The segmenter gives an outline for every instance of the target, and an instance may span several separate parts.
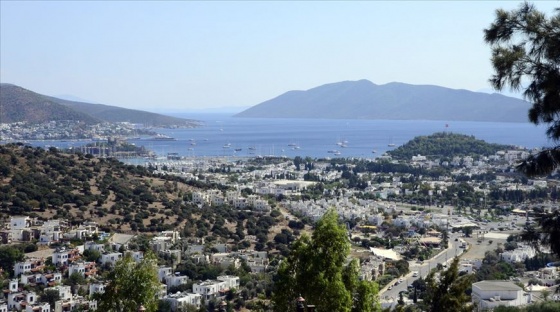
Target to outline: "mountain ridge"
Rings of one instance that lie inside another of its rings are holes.
[[[528,122],[527,112],[530,107],[529,103],[520,99],[509,97],[495,93],[491,94],[470,91],[463,89],[454,89],[431,85],[413,85],[400,82],[393,82],[382,85],[378,85],[368,80],[363,79],[356,81],[345,81],[326,84],[306,90],[292,90],[256,105],[233,116],[236,117],[265,118],[314,118],[337,119],[374,119],[419,120],[473,121]]]
[[[62,99],[51,96],[40,94],[16,85],[8,83],[0,83],[0,123],[26,122],[33,123],[39,123],[56,120],[77,120],[89,124],[95,124],[103,122],[128,122],[142,124],[149,126],[159,127],[180,126],[192,127],[200,124],[196,120],[174,117],[139,110],[129,109],[103,104],[96,104]]]

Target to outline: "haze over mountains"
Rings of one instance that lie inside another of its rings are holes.
[[[139,110],[127,109],[114,106],[99,104],[95,104],[66,100],[54,97],[43,95],[12,84],[0,83],[0,123],[9,123],[25,121],[31,123],[41,123],[49,121],[68,120],[78,120],[87,124],[95,124],[103,122],[128,122],[142,124],[149,126],[160,127],[177,126],[190,127],[195,126],[199,123],[194,120],[172,117],[154,113]]]
[[[289,91],[277,97],[246,109],[234,115],[236,117],[277,118],[363,119],[414,120],[470,121],[505,122],[528,122],[527,113],[531,105],[523,100],[498,94],[492,94],[427,85],[413,85],[395,82],[382,85],[377,85],[367,80],[358,80],[327,84],[304,91]],[[90,124],[102,122],[119,122],[124,121],[158,127],[175,126],[193,126],[197,124],[195,120],[179,118],[138,110],[128,109],[108,105],[87,103],[43,95],[11,84],[0,83],[0,123],[9,123],[23,121],[38,123],[53,120],[78,120]],[[215,110],[201,110],[200,113],[217,113]],[[236,113],[231,109],[220,113]]]
[[[481,121],[494,122],[528,122],[527,114],[531,104],[523,100],[494,93],[490,94],[465,90],[460,90],[430,85],[414,85],[395,82],[382,85],[377,85],[367,80],[337,82],[324,85],[304,91],[289,91],[277,97],[254,106],[235,115],[235,117],[278,118],[312,118],[335,119],[378,119],[403,120]]]

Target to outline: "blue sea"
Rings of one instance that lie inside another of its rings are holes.
[[[544,127],[538,127],[530,123],[461,122],[382,120],[353,120],[238,118],[227,115],[207,114],[209,115],[186,115],[176,116],[200,120],[204,122],[204,127],[189,129],[156,129],[160,133],[173,137],[177,141],[150,141],[142,139],[129,141],[137,145],[143,145],[161,156],[173,153],[189,157],[214,156],[285,156],[291,158],[297,156],[317,158],[332,157],[345,157],[374,158],[407,142],[417,136],[428,135],[438,132],[449,132],[470,135],[491,143],[507,144],[532,148],[541,147],[550,145],[546,137]]]
[[[128,141],[139,146],[144,146],[163,157],[170,153],[176,153],[181,156],[188,157],[221,156],[252,157],[259,156],[283,156],[292,158],[297,156],[317,158],[333,157],[375,158],[407,142],[417,136],[428,135],[438,132],[447,132],[470,135],[487,142],[514,145],[529,148],[535,148],[552,145],[545,136],[545,127],[526,123],[419,121],[385,120],[353,120],[299,119],[237,118],[230,115],[210,114],[186,114],[174,116],[203,121],[203,127],[188,129],[153,129],[159,133],[175,138],[175,141],[159,141],[143,138]],[[34,145],[49,145],[64,147],[75,143],[44,141],[42,142],[29,142]]]

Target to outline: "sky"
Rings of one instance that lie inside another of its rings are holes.
[[[474,91],[491,90],[488,80],[494,72],[490,63],[491,49],[483,40],[483,32],[494,20],[496,8],[511,10],[519,7],[520,1],[195,1],[10,1],[0,0],[0,82],[14,84],[38,93],[55,96],[68,95],[92,102],[155,112],[200,110],[250,107],[292,90],[305,90],[329,83],[365,79],[379,85],[394,82],[422,85],[433,85]],[[551,16],[560,1],[532,1],[537,9]]]

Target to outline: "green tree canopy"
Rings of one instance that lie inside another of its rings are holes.
[[[331,209],[319,220],[311,238],[305,234],[293,244],[289,256],[281,263],[275,278],[275,286],[273,297],[276,311],[295,311],[295,300],[301,295],[307,303],[315,305],[318,311],[331,311],[348,312],[375,311],[380,310],[377,295],[377,284],[370,282],[357,282],[358,266],[356,261],[351,261],[346,265],[350,250],[350,246],[345,227],[338,222],[338,216],[335,210]],[[354,298],[360,298],[364,304],[353,306]]]
[[[153,312],[157,311],[158,305],[156,295],[160,288],[157,271],[157,259],[152,252],[148,251],[144,253],[144,259],[137,263],[129,254],[118,261],[109,275],[109,282],[104,293],[97,297],[98,303],[98,311],[115,312],[136,312],[141,304],[145,307],[147,312]]]
[[[40,297],[39,300],[43,302],[48,302],[52,310],[54,310],[56,301],[60,300],[60,295],[58,290],[56,289],[46,289]]]
[[[13,246],[0,246],[0,268],[1,268],[8,272],[10,277],[12,277],[14,273],[13,269],[16,262],[24,261],[24,253],[19,249]]]
[[[560,256],[560,210],[552,211],[537,218],[537,227],[529,226],[522,232],[521,236],[522,240],[528,241],[539,251],[541,245],[549,246],[553,254]]]
[[[473,275],[467,275],[459,276],[458,270],[459,258],[455,257],[448,269],[440,273],[439,279],[435,277],[436,271],[432,271],[426,278],[426,294],[423,302],[427,305],[428,311],[435,312],[441,312],[452,311],[463,312],[472,311],[471,298],[466,292],[470,287],[473,281]]]
[[[500,9],[496,11],[496,18],[489,28],[484,30],[484,39],[492,48],[492,62],[495,72],[490,81],[495,90],[501,90],[508,86],[514,90],[524,89],[523,96],[532,103],[528,116],[531,122],[537,124],[548,124],[547,136],[555,142],[560,141],[560,9],[556,9],[556,13],[549,19],[544,13],[537,11],[533,5],[525,2],[517,10],[507,11]],[[560,145],[551,148],[547,148],[523,161],[517,168],[528,175],[547,175],[560,165]]]

